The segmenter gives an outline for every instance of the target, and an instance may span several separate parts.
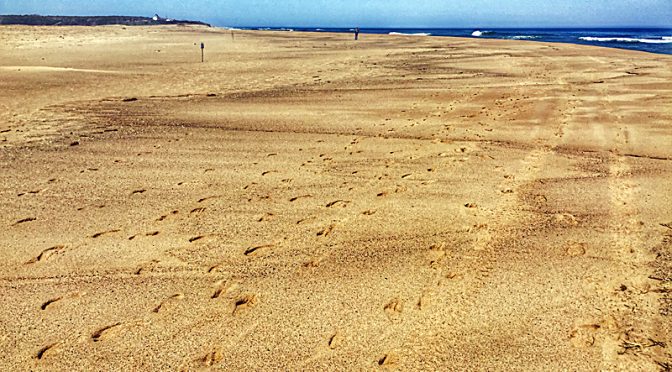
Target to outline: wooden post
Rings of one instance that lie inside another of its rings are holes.
[[[204,61],[204,50],[205,46],[204,43],[201,43],[202,64]]]

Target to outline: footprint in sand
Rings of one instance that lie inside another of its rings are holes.
[[[26,218],[19,220],[12,225],[14,226],[22,224],[29,222],[32,222],[37,220],[37,218],[33,217],[30,217]]]
[[[586,253],[587,243],[571,242],[567,244],[565,251],[566,254],[571,257],[576,257],[585,255]]]
[[[397,322],[401,320],[401,315],[403,310],[404,302],[398,298],[394,298],[383,307],[384,310],[389,319],[393,322]]]
[[[247,256],[253,256],[259,254],[272,248],[276,245],[274,244],[266,244],[268,245],[263,245],[259,246],[251,247],[245,250],[244,255]]]
[[[446,255],[446,251],[445,246],[443,243],[441,243],[430,245],[428,254],[430,262],[430,267],[434,268],[438,268],[440,266],[441,262]]]
[[[261,222],[270,221],[274,219],[275,215],[272,213],[265,213],[264,215],[256,219],[258,221],[256,222]]]
[[[232,315],[236,315],[242,311],[249,309],[256,306],[258,300],[256,295],[252,294],[244,294],[239,296],[234,303],[234,307]]]
[[[596,340],[597,333],[601,327],[599,324],[589,324],[576,327],[572,330],[569,337],[573,345],[578,348],[586,348],[591,347],[595,344]]]
[[[314,196],[310,195],[303,195],[301,196],[293,197],[289,199],[290,202],[294,202],[300,199],[312,198]]]
[[[58,348],[61,344],[57,342],[58,343],[52,343],[45,346],[39,349],[35,356],[36,360],[41,360],[50,355],[56,352]]]
[[[341,200],[336,200],[325,205],[327,206],[325,207],[330,208],[336,206],[342,206],[344,209],[350,202],[351,201]]]
[[[317,232],[317,236],[326,237],[327,237],[332,234],[336,226],[336,224],[332,224],[328,226]]]
[[[91,338],[93,342],[100,342],[104,340],[117,334],[120,330],[122,323],[118,322],[120,323],[115,323],[104,327],[96,331],[92,334]]]
[[[61,253],[67,248],[63,245],[57,245],[59,246],[54,246],[46,249],[42,251],[39,255],[32,259],[26,262],[26,264],[33,264],[35,263],[49,260],[52,257]]]
[[[427,309],[430,305],[432,296],[432,292],[430,291],[424,291],[420,296],[416,304],[417,309],[422,311],[423,310]]]
[[[387,353],[377,361],[377,364],[381,367],[390,368],[394,368],[398,363],[398,357],[396,354],[392,353]]]
[[[42,311],[44,311],[51,307],[53,305],[66,299],[70,299],[79,297],[86,293],[76,292],[75,292],[64,296],[61,296],[53,298],[43,303],[40,307]]]
[[[338,348],[342,345],[344,341],[344,337],[340,331],[337,331],[329,338],[328,343],[329,348],[333,350]]]
[[[184,294],[181,293],[177,293],[169,297],[163,301],[157,306],[152,310],[152,312],[157,313],[165,311],[170,307],[170,305],[174,303],[175,301],[184,299]]]
[[[578,226],[578,221],[572,214],[566,213],[559,214],[561,213],[557,214],[556,214],[552,217],[552,221],[555,225],[568,227],[571,226]]]
[[[114,230],[110,230],[97,233],[93,234],[91,237],[95,239],[101,237],[105,235],[107,235],[120,232],[120,230],[116,229],[112,229]]]
[[[136,275],[140,275],[155,268],[156,266],[160,261],[156,260],[152,260],[151,262],[142,265],[133,273]]]
[[[224,355],[221,349],[220,348],[216,348],[201,358],[200,359],[201,364],[206,367],[211,367],[223,361],[224,357]]]
[[[201,236],[196,236],[189,239],[189,243],[193,243],[200,240],[204,239],[206,236],[199,235]]]
[[[48,307],[53,304],[63,299],[63,297],[58,297],[49,300],[45,302],[40,306],[41,310],[47,310]]]
[[[170,216],[172,215],[176,215],[180,212],[177,210],[173,210],[175,211],[171,211],[170,214],[163,215],[157,219],[157,222],[161,222],[165,220]]]

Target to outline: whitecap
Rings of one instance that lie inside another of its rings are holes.
[[[540,36],[536,36],[522,35],[518,35],[516,36],[512,36],[511,39],[519,40],[536,39],[540,38]]]
[[[429,33],[404,33],[394,32],[390,32],[389,35],[402,36],[430,36],[433,34]]]

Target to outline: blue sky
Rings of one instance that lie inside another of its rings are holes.
[[[442,27],[446,28],[511,27],[618,27],[629,26],[672,27],[672,0],[403,0],[193,0],[0,0],[0,14],[87,15],[137,15],[150,16],[156,13],[168,17],[207,21],[220,26],[250,26],[383,27]]]

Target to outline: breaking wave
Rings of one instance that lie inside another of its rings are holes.
[[[477,30],[473,32],[472,32],[471,36],[478,37],[482,37],[480,36],[493,34],[496,32],[490,31],[483,31]]]
[[[663,37],[659,39],[641,38],[614,37],[579,37],[580,40],[595,42],[614,43],[636,43],[659,44],[672,43],[672,37]]]

